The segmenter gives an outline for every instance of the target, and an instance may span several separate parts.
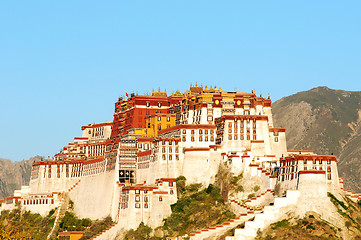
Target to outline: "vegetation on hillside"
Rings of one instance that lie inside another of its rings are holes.
[[[183,235],[202,228],[210,227],[233,218],[236,216],[233,213],[227,209],[219,188],[211,184],[205,189],[197,192],[197,187],[193,188],[191,184],[191,188],[188,194],[180,198],[175,204],[171,205],[172,211],[171,216],[165,219],[164,228],[168,231],[170,235]]]
[[[257,239],[264,239],[268,240],[279,239],[295,240],[302,239],[327,239],[331,240],[342,239],[342,238],[338,236],[338,230],[332,226],[327,222],[313,215],[310,215],[302,219],[285,219],[281,221],[271,224],[271,226],[264,231],[258,233]]]
[[[303,219],[285,219],[272,224],[266,230],[262,232],[258,232],[256,239],[264,239],[268,240],[283,239],[291,240],[306,239],[327,239],[331,240],[342,239],[338,234],[339,230],[332,226],[327,222],[311,214]]]
[[[39,214],[21,210],[19,203],[16,208],[11,211],[7,210],[2,211],[0,217],[0,239],[37,239],[41,240],[45,239],[54,225],[55,217],[55,209],[51,210],[47,216],[43,217]],[[84,236],[80,239],[89,239],[112,225],[113,223],[110,217],[106,217],[105,219],[93,221],[87,218],[81,220],[72,213],[67,211],[62,219],[61,219],[58,232],[67,231],[84,231]]]
[[[341,218],[343,219],[344,225],[343,229],[332,225],[332,224],[322,219],[315,213],[311,213],[306,217],[302,219],[294,219],[296,218],[284,219],[272,224],[266,229],[258,234],[257,239],[265,239],[269,240],[278,239],[296,240],[301,239],[342,239],[344,235],[343,231],[347,231],[348,238],[351,239],[361,240],[361,201],[356,203],[346,197],[339,196],[338,199],[334,194],[328,193],[329,198],[338,210],[337,211]]]
[[[343,197],[342,201],[332,194],[328,193],[330,200],[335,206],[337,208],[337,212],[344,218],[345,224],[346,227],[353,232],[358,232],[360,236],[360,240],[361,238],[361,206],[360,201],[356,203],[351,200],[347,197]]]
[[[126,240],[140,240],[138,239],[147,240],[159,240],[162,238],[155,237],[151,237],[152,229],[152,228],[146,225],[142,222],[136,230],[131,229],[131,230],[128,231],[125,237]]]
[[[0,239],[40,239],[38,240],[46,239],[47,234],[49,233],[53,225],[55,218],[53,215],[54,211],[52,211],[47,217],[43,217],[39,214],[35,214],[28,211],[21,211],[19,205],[19,206],[11,211],[7,210],[2,210],[0,217]]]
[[[194,184],[186,185],[186,179],[183,175],[176,179],[177,185],[178,200],[175,204],[171,205],[172,213],[169,217],[164,220],[164,225],[156,229],[163,232],[162,236],[181,236],[203,228],[207,228],[222,223],[235,217],[235,214],[230,211],[225,203],[225,200],[221,193],[221,189],[215,185],[211,184],[206,188],[202,188],[202,184]],[[146,226],[142,223],[137,230],[131,230],[126,233],[127,239],[161,239],[154,237],[150,237],[150,228]]]
[[[113,224],[111,217],[107,217],[102,220],[97,220],[93,221],[88,218],[79,219],[74,213],[67,211],[62,219],[59,225],[59,232],[68,231],[84,231],[83,236],[81,240],[85,239],[89,239],[109,227]]]

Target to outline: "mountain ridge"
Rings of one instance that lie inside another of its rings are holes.
[[[272,109],[275,127],[282,127],[286,128],[287,145],[289,149],[302,150],[313,150],[316,154],[337,155],[339,163],[338,166],[340,177],[344,177],[345,187],[354,191],[361,192],[361,172],[360,168],[361,164],[361,91],[355,91],[335,90],[324,86],[304,91],[280,99],[272,104]]]
[[[13,194],[14,190],[20,189],[22,185],[28,185],[30,180],[32,163],[35,161],[38,161],[44,157],[38,156],[29,158],[28,160],[17,161],[13,161],[6,159],[0,158],[0,200]]]

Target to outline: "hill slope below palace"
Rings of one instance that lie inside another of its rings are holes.
[[[281,99],[272,104],[272,110],[275,127],[281,127],[286,128],[286,133],[288,149],[297,150],[312,150],[317,154],[335,154],[338,158],[338,168],[340,177],[344,177],[345,188],[361,193],[361,92],[355,92],[330,89],[326,87],[319,87],[307,91],[298,93]]]
[[[36,160],[40,160],[41,157],[38,156],[25,160],[17,162],[14,162],[10,160],[0,158],[0,200],[13,194],[15,189],[20,189],[22,185],[28,185],[30,180],[31,171],[32,163]]]

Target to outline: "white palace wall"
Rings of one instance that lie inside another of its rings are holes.
[[[109,171],[90,176],[83,176],[80,182],[76,188],[70,192],[70,198],[74,203],[74,211],[78,217],[82,218],[99,219],[112,215],[111,208],[112,210],[112,201],[114,196],[113,195],[114,184],[116,184],[116,175],[114,169],[113,171]]]
[[[207,186],[215,181],[215,176],[218,171],[219,165],[222,161],[222,157],[220,153],[212,150],[206,149],[188,149],[184,155],[184,159],[183,176],[185,176],[187,180],[187,184],[197,183],[201,183],[203,186]]]
[[[38,178],[34,179],[31,179],[29,184],[31,191],[31,193],[42,193],[57,192],[61,192],[66,191],[77,182],[80,178],[80,174],[76,177],[71,177],[71,172],[67,178],[64,170],[65,164],[59,165],[61,166],[61,170],[60,177],[57,177],[57,165],[53,164],[55,165],[41,165],[39,171]],[[50,169],[45,167],[47,166],[51,166],[51,178],[49,178],[48,170]],[[45,169],[48,171],[44,174]],[[71,169],[71,164],[70,167]]]

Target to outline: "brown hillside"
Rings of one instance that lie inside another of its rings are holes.
[[[22,185],[28,185],[30,180],[31,171],[32,163],[36,160],[40,160],[41,156],[38,156],[25,160],[17,162],[14,162],[10,160],[2,159],[0,157],[0,200],[13,194],[14,190],[20,189]]]
[[[313,150],[318,154],[334,154],[338,157],[339,165],[339,175],[344,178],[345,187],[356,192],[361,192],[361,92],[355,92],[330,89],[326,87],[319,87],[307,91],[298,93],[281,99],[275,102],[272,106],[275,127],[282,127],[286,128],[286,133],[288,148],[296,150]]]

